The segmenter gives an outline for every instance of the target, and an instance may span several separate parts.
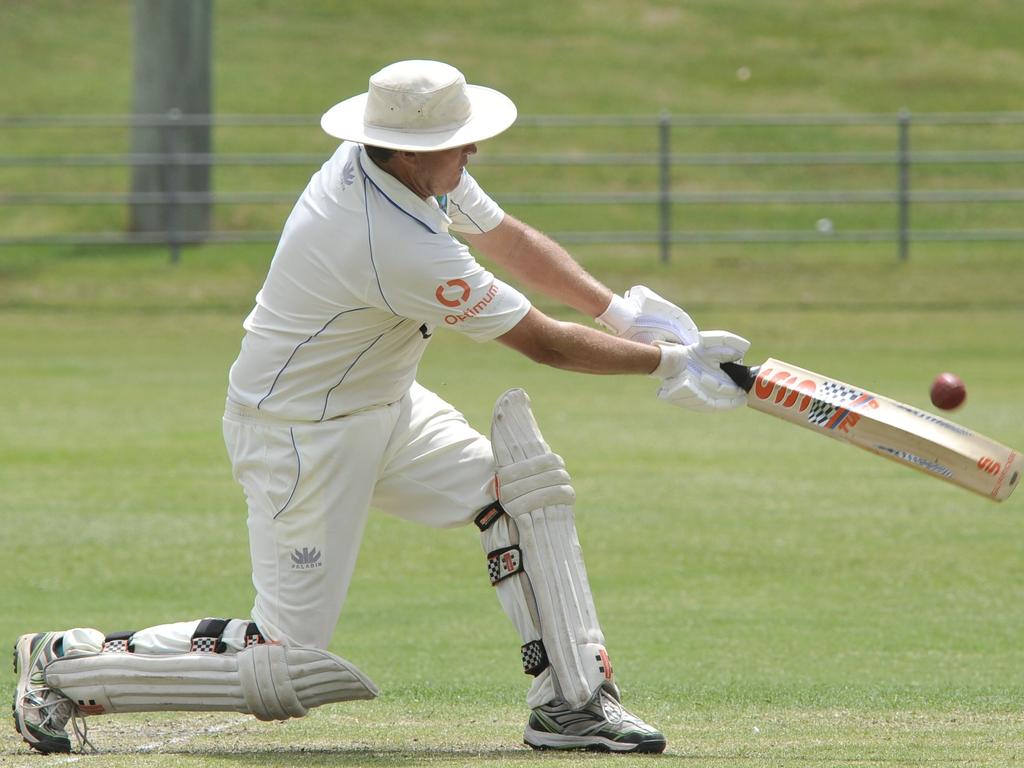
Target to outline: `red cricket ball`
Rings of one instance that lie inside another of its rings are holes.
[[[955,373],[945,372],[936,376],[931,386],[930,395],[932,404],[943,410],[951,410],[960,406],[966,398],[966,389],[962,380]]]

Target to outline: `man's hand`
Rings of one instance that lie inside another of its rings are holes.
[[[657,341],[666,341],[684,345],[695,344],[698,339],[698,327],[685,311],[644,286],[633,286],[621,297],[614,297],[607,311],[597,318],[598,322],[612,330],[622,338],[638,342],[651,344]]]
[[[663,380],[658,392],[658,398],[679,407],[699,411],[714,411],[734,408],[746,403],[746,393],[739,387],[720,369],[720,362],[739,362],[751,344],[745,339],[726,331],[707,331],[697,333],[697,342],[686,345],[661,342],[662,360],[657,369],[651,374]]]
[[[638,342],[658,345],[662,351],[661,363],[652,375],[664,380],[657,396],[667,402],[690,410],[709,411],[733,408],[745,403],[745,393],[720,368],[720,362],[738,362],[750,346],[747,340],[726,331],[700,332],[694,322],[685,311],[644,286],[633,286],[621,297],[614,296],[607,309],[597,320],[623,338]]]

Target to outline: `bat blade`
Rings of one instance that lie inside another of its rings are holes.
[[[1018,484],[1024,471],[1024,458],[1019,452],[940,416],[776,359],[770,358],[757,368],[728,363],[721,366],[737,384],[747,391],[747,403],[749,407],[857,447],[998,501],[1006,500]]]

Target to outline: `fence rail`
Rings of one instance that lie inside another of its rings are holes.
[[[713,127],[766,126],[786,127],[809,126],[891,126],[899,124],[903,115],[911,115],[906,110],[894,113],[827,114],[681,115],[672,114],[650,115],[519,115],[516,127],[653,127],[667,123],[674,127]],[[165,114],[47,115],[0,115],[0,128],[15,127],[47,128],[54,127],[213,126],[288,127],[306,127],[319,125],[319,115],[299,114],[228,114],[190,115],[171,110]],[[913,123],[923,126],[1024,125],[1024,112],[1003,111],[999,112],[953,112],[913,114]]]
[[[900,157],[898,152],[861,152],[811,153],[804,152],[744,153],[673,153],[667,156],[672,166],[746,166],[895,165]],[[474,159],[474,165],[546,166],[657,166],[664,160],[658,153],[623,153],[605,154],[593,153],[582,156],[547,154],[485,156]],[[0,155],[0,167],[73,167],[100,166],[115,167],[157,165],[167,165],[169,161],[167,154],[147,153],[143,154],[22,155]],[[324,161],[323,153],[177,153],[174,158],[175,165],[246,166],[310,166]],[[995,164],[1024,162],[1024,151],[931,151],[909,152],[908,157],[913,165],[938,164]]]
[[[874,190],[833,192],[829,190],[753,192],[628,192],[573,194],[506,194],[501,196],[501,202],[506,204],[555,205],[652,205],[667,201],[671,204],[785,204],[896,203],[1015,202],[1024,201],[1024,188],[995,191],[984,190],[930,191],[910,192],[905,195],[898,191]],[[52,193],[0,194],[0,205],[43,205],[66,206],[138,204],[166,205],[170,203],[185,204],[282,204],[295,202],[296,192],[183,192],[171,193],[155,192],[151,193]]]
[[[912,207],[933,204],[1008,204],[1024,202],[1024,185],[988,188],[912,189],[913,172],[924,167],[976,166],[997,168],[1024,164],[1024,149],[999,147],[911,150],[911,127],[941,129],[1024,125],[1024,112],[914,114],[903,111],[892,114],[830,115],[787,115],[521,116],[518,126],[542,128],[617,128],[654,129],[656,151],[623,153],[598,151],[479,156],[473,162],[483,167],[648,168],[657,170],[654,188],[641,191],[570,193],[537,191],[496,196],[502,205],[575,206],[650,206],[656,211],[657,229],[559,232],[554,235],[567,243],[658,244],[662,261],[669,261],[673,243],[710,243],[897,242],[901,259],[908,259],[911,242],[1024,241],[1024,228],[994,226],[987,228],[910,228]],[[159,167],[169,170],[198,166],[229,168],[317,167],[324,159],[323,153],[293,152],[197,153],[176,150],[175,130],[185,127],[314,127],[319,118],[308,115],[186,115],[173,110],[162,115],[0,115],[0,133],[7,148],[18,147],[18,131],[32,130],[161,128],[167,131],[166,153],[27,153],[0,154],[0,174],[24,169],[129,168]],[[166,230],[142,232],[90,231],[0,235],[0,246],[47,244],[166,244],[175,258],[181,244],[200,242],[264,242],[276,240],[278,231],[229,229],[193,231],[175,224],[174,211],[182,206],[283,205],[294,203],[297,190],[191,191],[171,187],[161,191],[129,192],[88,191],[0,192],[0,210],[30,206],[164,206],[171,210]],[[882,229],[742,229],[689,231],[673,228],[674,206],[795,206],[839,204],[895,206],[894,226]],[[841,128],[845,127],[895,129],[893,150],[830,148],[826,151],[675,152],[672,147],[676,128]],[[895,184],[886,189],[673,189],[673,169],[678,167],[819,168],[831,166],[893,167]]]

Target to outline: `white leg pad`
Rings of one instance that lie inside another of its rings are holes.
[[[517,597],[502,597],[503,604],[516,604],[521,617],[526,605],[539,621],[539,632],[559,695],[574,708],[582,708],[599,686],[612,680],[612,670],[597,617],[574,522],[573,504],[575,496],[561,458],[551,452],[534,420],[525,391],[514,388],[499,398],[494,411],[491,438],[497,469],[499,501],[510,519],[509,539],[517,537],[522,559],[522,572],[496,582],[498,590],[517,590]],[[524,640],[530,641],[530,627],[519,627]]]
[[[261,643],[238,653],[190,653],[166,655],[148,655],[128,653],[75,654],[56,659],[45,667],[46,684],[58,690],[77,704],[85,715],[173,710],[184,711],[233,711],[251,714],[262,720],[281,720],[305,715],[309,708],[340,701],[375,698],[379,692],[376,685],[348,661],[323,650]]]

